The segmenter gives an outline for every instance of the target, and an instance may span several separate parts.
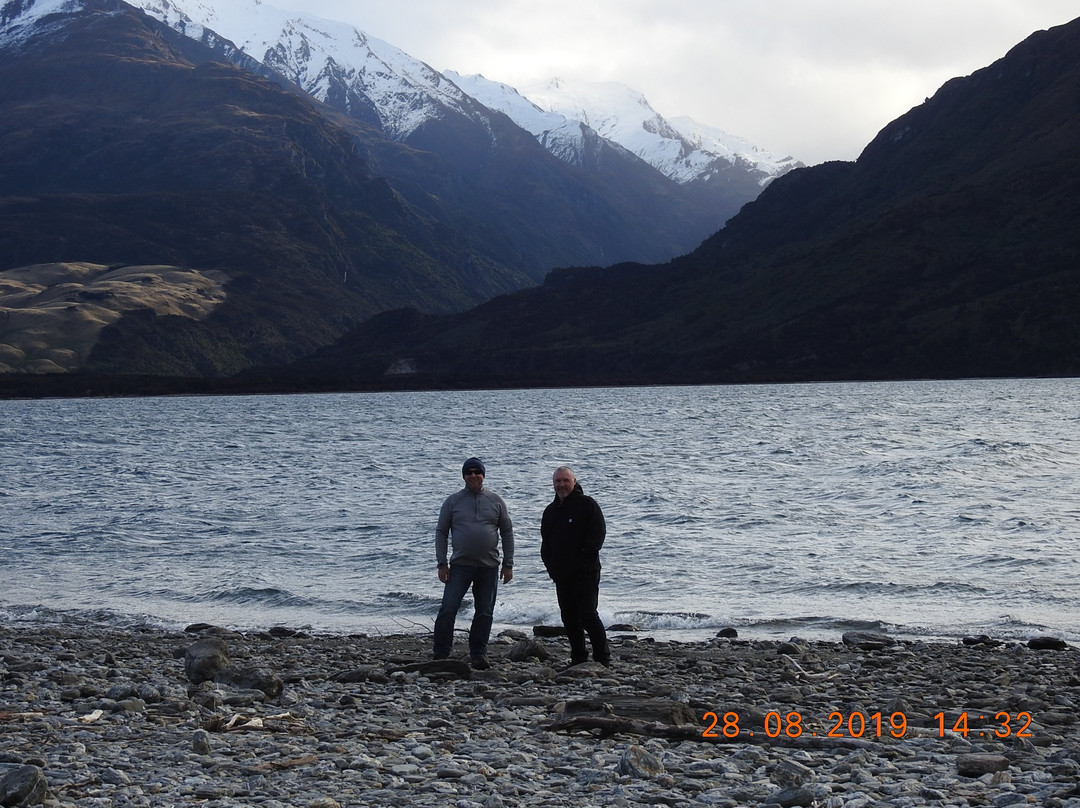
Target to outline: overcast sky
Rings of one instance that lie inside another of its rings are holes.
[[[966,75],[993,62],[1034,31],[1063,24],[1080,15],[1080,0],[359,0],[269,0],[273,6],[295,8],[351,24],[440,70],[453,70],[515,85],[557,76],[569,79],[622,82],[645,94],[652,106],[665,117],[685,115],[745,138],[764,150],[792,155],[811,165],[830,159],[853,160],[883,126],[933,94],[949,78]]]

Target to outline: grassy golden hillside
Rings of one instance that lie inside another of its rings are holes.
[[[0,372],[48,373],[78,370],[83,366],[99,338],[102,329],[117,322],[129,311],[151,311],[158,316],[172,316],[202,320],[226,299],[224,272],[206,272],[175,266],[134,266],[112,267],[91,263],[71,262],[33,265],[0,272]]]

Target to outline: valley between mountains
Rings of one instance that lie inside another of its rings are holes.
[[[741,382],[1074,374],[1080,370],[1078,181],[1080,129],[1080,21],[1034,33],[988,67],[956,80],[882,130],[855,161],[804,167],[795,158],[763,154],[736,137],[692,121],[665,119],[628,87],[559,82],[521,89],[434,69],[352,27],[245,2],[78,0],[8,0],[0,14],[0,395],[95,393]]]

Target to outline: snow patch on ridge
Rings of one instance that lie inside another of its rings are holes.
[[[730,134],[718,128],[705,125],[685,115],[667,119],[674,129],[697,149],[720,156],[728,156],[733,160],[742,160],[765,172],[772,178],[805,165],[790,155],[782,156],[762,150],[745,139]]]
[[[42,19],[54,14],[72,14],[83,10],[84,4],[78,0],[10,0],[0,5],[0,48],[4,48],[14,46],[28,37]]]

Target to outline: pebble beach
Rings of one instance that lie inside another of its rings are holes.
[[[323,636],[282,629],[240,633],[204,625],[178,631],[33,624],[0,625],[0,804],[63,806],[238,806],[333,808],[337,806],[793,806],[1080,806],[1079,651],[1061,642],[1000,642],[984,637],[952,642],[901,641],[869,634],[821,641],[720,638],[698,642],[659,641],[639,632],[612,632],[613,664],[569,666],[566,639],[510,630],[492,639],[489,670],[471,670],[465,657],[431,661],[430,634]],[[191,647],[209,638],[226,652],[230,670],[195,676]]]

